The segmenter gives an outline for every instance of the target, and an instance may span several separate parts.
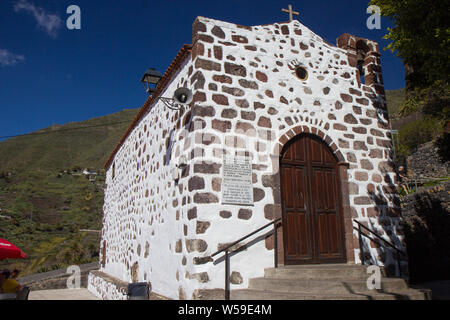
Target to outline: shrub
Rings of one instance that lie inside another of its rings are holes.
[[[70,244],[70,246],[64,249],[59,253],[57,258],[61,263],[68,264],[80,264],[85,258],[85,251],[82,245],[76,240]]]
[[[35,228],[40,231],[49,232],[53,230],[53,226],[49,224],[45,223],[43,223],[39,225],[40,226]]]
[[[401,156],[407,156],[416,148],[421,144],[428,142],[434,139],[439,133],[440,123],[439,119],[434,118],[430,117],[424,117],[424,118],[411,122],[403,126],[399,131],[399,143],[398,154]]]
[[[74,234],[78,233],[79,228],[78,227],[78,226],[74,224],[70,224],[69,227],[69,232],[72,233],[76,233]]]
[[[40,267],[37,271],[37,273],[43,273],[51,271],[49,267],[47,266],[44,266]]]

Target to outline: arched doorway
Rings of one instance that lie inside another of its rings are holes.
[[[346,262],[342,206],[340,202],[340,185],[337,160],[329,148],[319,137],[308,134],[302,134],[295,137],[284,146],[280,158],[280,173],[282,208],[284,255],[284,264],[333,263]]]

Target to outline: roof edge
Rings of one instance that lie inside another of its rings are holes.
[[[153,94],[149,96],[139,111],[114,149],[111,153],[104,165],[104,169],[108,169],[118,151],[134,128],[136,127],[139,122],[150,108],[157,100],[157,98],[167,87],[174,74],[179,68],[186,59],[188,55],[192,50],[192,44],[184,44],[175,57],[172,62],[169,66],[160,80]]]

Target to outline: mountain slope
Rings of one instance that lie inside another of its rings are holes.
[[[28,259],[22,260],[0,261],[0,268],[19,268],[22,272],[21,276],[38,272],[43,272],[64,267],[73,264],[87,263],[98,259],[99,243],[99,232],[80,232],[84,229],[100,230],[102,218],[104,175],[103,165],[113,149],[138,111],[138,109],[127,109],[110,115],[85,121],[47,128],[25,136],[15,137],[0,143],[0,238],[6,238],[27,253]],[[74,168],[91,168],[100,173],[93,182],[79,172],[74,174]]]
[[[101,168],[115,146],[138,111],[138,109],[125,109],[125,110],[109,115],[80,122],[69,123],[61,126],[57,125],[27,135],[9,139],[0,143],[0,172],[11,170],[15,171],[30,170],[46,170],[55,171],[67,169],[73,166]]]

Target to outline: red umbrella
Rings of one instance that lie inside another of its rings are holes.
[[[0,238],[0,260],[7,259],[13,259],[26,258],[26,254],[21,250],[20,249],[9,242],[5,240]]]

